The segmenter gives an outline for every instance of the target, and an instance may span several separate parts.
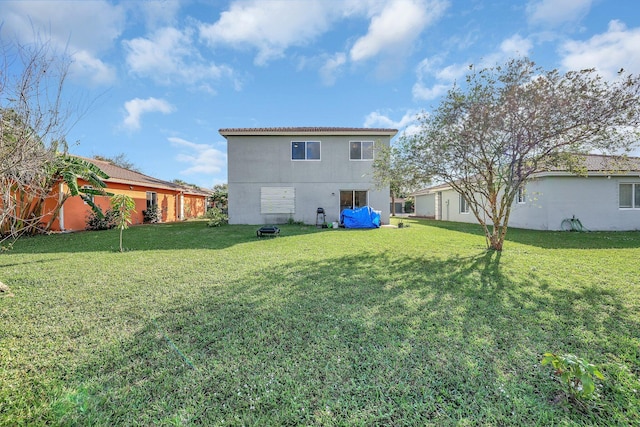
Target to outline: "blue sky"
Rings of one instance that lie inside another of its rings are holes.
[[[640,2],[636,0],[218,0],[64,1],[0,0],[0,38],[29,44],[36,33],[46,36],[56,48],[74,55],[64,94],[70,102],[92,103],[68,135],[72,153],[89,157],[100,155],[112,157],[122,153],[144,173],[166,180],[180,179],[206,187],[226,182],[226,142],[217,129],[235,127],[314,126],[389,127],[411,132],[417,113],[431,110],[453,82],[462,80],[469,65],[491,66],[516,56],[527,56],[544,68],[566,70],[596,67],[606,78],[612,78],[620,68],[640,74]]]

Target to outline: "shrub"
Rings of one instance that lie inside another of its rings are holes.
[[[407,213],[413,213],[414,211],[414,204],[413,200],[406,200],[404,206],[404,212]]]
[[[111,229],[115,227],[115,213],[111,210],[107,210],[101,218],[95,211],[91,211],[87,219],[87,223],[86,230],[90,230],[94,231],[101,230],[106,230]]]
[[[554,373],[558,376],[566,391],[572,397],[576,399],[581,399],[589,397],[595,390],[595,378],[602,380],[605,378],[596,366],[572,354],[567,354],[560,356],[553,353],[545,353],[541,362],[542,365],[550,364],[555,369]]]
[[[161,217],[159,207],[156,205],[152,205],[151,208],[142,211],[143,217],[143,223],[156,223],[160,222]]]
[[[209,227],[216,227],[228,224],[228,216],[222,212],[222,210],[218,208],[210,208],[207,212],[205,216],[209,221],[207,225]]]

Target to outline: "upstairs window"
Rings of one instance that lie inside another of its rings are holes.
[[[373,141],[350,141],[350,160],[373,160]]]
[[[630,184],[632,183],[621,183],[619,186],[619,209],[640,209],[640,183]]]
[[[291,160],[320,160],[320,141],[293,141],[291,144]]]

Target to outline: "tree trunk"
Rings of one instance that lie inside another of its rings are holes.
[[[489,250],[502,251],[504,242],[506,235],[507,227],[503,225],[494,225],[491,233],[489,237]]]
[[[502,251],[503,247],[503,244],[504,240],[494,234],[491,235],[489,249],[492,250],[498,251]]]

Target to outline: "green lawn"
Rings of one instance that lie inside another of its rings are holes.
[[[503,254],[487,252],[478,226],[410,220],[408,229],[320,230],[313,227],[283,225],[281,237],[256,239],[254,226],[207,227],[201,222],[134,227],[124,232],[125,253],[118,253],[118,232],[108,231],[45,236],[20,240],[10,252],[0,254],[0,280],[10,287],[12,296],[0,296],[0,425],[464,425],[640,425],[640,233],[569,233],[510,230]],[[598,396],[581,408],[560,398],[561,386],[548,367],[539,366],[543,352],[573,353],[599,366],[607,379],[598,385]]]

